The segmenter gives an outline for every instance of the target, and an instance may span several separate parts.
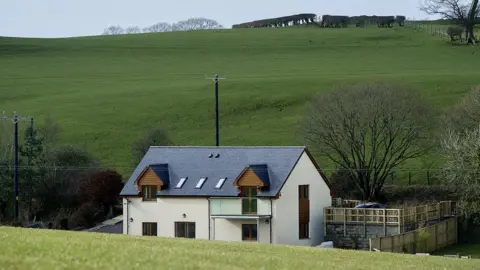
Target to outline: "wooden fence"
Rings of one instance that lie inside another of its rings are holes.
[[[401,209],[347,208],[328,207],[324,209],[324,233],[326,236],[327,224],[339,224],[343,223],[345,233],[348,224],[363,224],[364,227],[368,225],[383,225],[384,229],[384,235],[387,233],[386,226],[398,226],[398,234],[417,229],[419,225],[424,225],[431,221],[439,221],[444,218],[451,217],[456,215],[456,202],[450,201],[442,201],[442,202]]]
[[[335,207],[341,207],[352,208],[358,205],[359,204],[364,203],[364,201],[358,200],[353,200],[338,198],[332,198],[332,206]]]
[[[403,253],[432,252],[457,242],[457,218],[453,217],[441,222],[423,228],[393,236],[386,236],[374,238],[370,238],[369,241],[370,251],[375,251]]]

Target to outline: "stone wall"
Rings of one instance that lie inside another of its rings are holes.
[[[384,227],[383,225],[365,225],[365,228],[362,223],[356,224],[346,224],[346,235],[344,232],[345,228],[343,223],[331,223],[327,224],[325,241],[334,241],[334,247],[367,250],[369,250],[369,238],[372,238],[381,236],[385,236]],[[385,227],[387,236],[399,234],[399,230],[398,226],[390,226],[388,225]]]

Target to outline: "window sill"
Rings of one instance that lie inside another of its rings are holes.
[[[157,202],[157,199],[152,199],[154,200],[142,200],[142,202]]]
[[[309,240],[312,238],[308,237],[300,237],[299,240]]]

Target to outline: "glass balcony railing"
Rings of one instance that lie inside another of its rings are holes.
[[[210,201],[210,212],[212,216],[218,215],[233,216],[239,216],[246,215],[244,216],[255,215],[271,215],[271,201],[268,199],[259,199],[255,198],[251,199],[243,198],[221,198],[215,199],[211,198]]]

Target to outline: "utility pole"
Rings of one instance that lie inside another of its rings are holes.
[[[216,134],[216,146],[219,146],[219,111],[218,96],[219,80],[222,79],[226,79],[224,78],[220,78],[216,73],[215,76],[212,78],[205,78],[208,79],[213,79],[213,80],[215,84],[215,116]]]
[[[18,167],[19,160],[18,151],[18,121],[23,120],[30,120],[32,125],[33,123],[33,118],[29,117],[17,116],[15,111],[13,117],[8,117],[3,114],[3,115],[0,119],[0,120],[11,119],[14,125],[14,156],[13,167],[14,171],[13,175],[14,185],[14,219],[17,220],[19,215],[19,191],[18,176],[19,178]]]

